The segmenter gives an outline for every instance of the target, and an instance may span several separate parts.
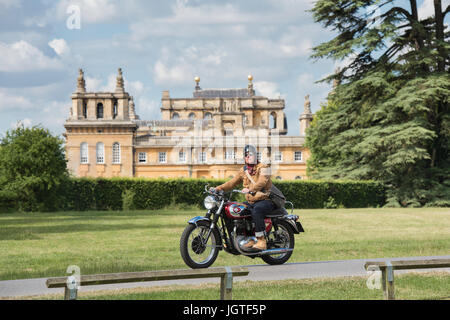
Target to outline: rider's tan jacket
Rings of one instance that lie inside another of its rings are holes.
[[[242,182],[244,188],[248,188],[252,192],[256,192],[256,195],[246,194],[246,200],[252,204],[258,201],[267,199],[269,196],[269,191],[272,185],[271,178],[270,180],[271,173],[270,168],[267,164],[258,163],[255,168],[251,177],[255,184],[252,183],[245,172],[243,167],[236,176],[227,182],[215,188],[224,191],[229,191]]]

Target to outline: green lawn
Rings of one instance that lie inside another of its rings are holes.
[[[188,219],[197,215],[202,215],[204,211],[167,210],[122,212],[68,212],[46,213],[0,213],[0,280],[42,277],[65,276],[67,267],[71,265],[79,266],[82,274],[121,272],[187,268],[179,254],[179,239]],[[289,262],[416,256],[445,255],[450,254],[450,209],[444,208],[391,209],[373,209],[296,210],[307,233],[296,235],[296,248]],[[242,256],[234,256],[221,252],[214,266],[263,263],[260,259],[253,260]]]
[[[366,282],[368,277],[338,277],[340,278],[301,279],[277,281],[256,282],[248,281],[242,282],[236,280],[233,284],[233,300],[380,300],[384,299],[382,289],[368,289]],[[201,285],[176,285],[168,286],[110,290],[92,292],[81,289],[78,294],[78,300],[216,300],[220,299],[219,284],[203,284]],[[450,299],[450,272],[436,272],[418,273],[414,272],[406,274],[396,274],[395,279],[395,296],[397,300],[435,300]],[[63,299],[63,293],[41,296],[24,297],[20,299],[32,299],[59,300]]]

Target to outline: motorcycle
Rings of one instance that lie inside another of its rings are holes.
[[[267,249],[262,251],[243,247],[248,241],[252,240],[256,241],[251,215],[251,204],[230,201],[234,193],[244,193],[240,190],[234,190],[227,192],[209,189],[207,184],[204,192],[208,194],[204,200],[204,206],[208,210],[205,216],[198,216],[189,220],[187,226],[181,235],[180,244],[180,252],[185,263],[193,269],[202,268],[207,268],[213,264],[221,250],[234,255],[242,255],[252,258],[260,258],[265,262],[271,265],[277,265],[285,263],[292,255],[295,243],[294,234],[298,234],[304,231],[297,215],[293,215],[293,204],[287,201],[291,206],[291,214],[284,208],[274,209],[265,219],[265,235],[267,243]]]

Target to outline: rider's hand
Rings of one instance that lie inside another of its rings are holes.
[[[251,191],[247,188],[245,188],[241,190],[243,191],[241,192],[245,193],[249,193]]]

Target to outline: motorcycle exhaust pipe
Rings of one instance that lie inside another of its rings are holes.
[[[237,243],[236,231],[236,227],[235,227],[231,235],[233,239],[233,243],[235,248],[243,255],[249,256],[264,255],[272,255],[285,253],[293,251],[293,248],[279,248],[269,249],[261,251],[246,251],[242,250],[238,242]]]

